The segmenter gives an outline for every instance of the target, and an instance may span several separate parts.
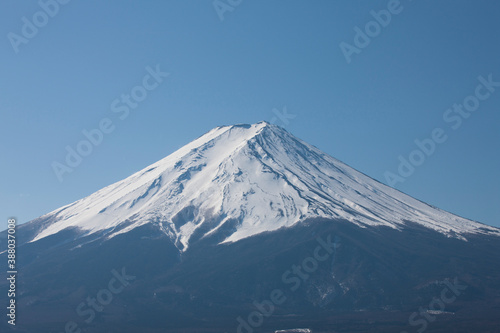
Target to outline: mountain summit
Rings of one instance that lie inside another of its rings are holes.
[[[378,182],[295,137],[280,127],[264,122],[251,125],[238,125],[217,127],[168,156],[123,180],[102,189],[85,198],[38,218],[51,223],[44,223],[31,241],[36,241],[70,227],[85,235],[102,233],[103,237],[110,238],[146,224],[152,224],[169,236],[180,250],[185,251],[192,240],[214,237],[220,242],[232,242],[264,232],[292,226],[308,218],[341,218],[360,226],[385,226],[397,229],[405,228],[405,222],[413,222],[447,235],[463,239],[470,233],[486,233],[499,234],[498,229],[465,219],[426,204]]]

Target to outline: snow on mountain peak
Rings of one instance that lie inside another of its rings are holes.
[[[467,233],[488,233],[499,234],[498,229],[465,219],[426,204],[374,180],[304,142],[296,138],[280,127],[263,121],[252,125],[223,126],[215,128],[161,160],[121,181],[108,186],[87,197],[42,216],[53,220],[31,240],[36,241],[70,227],[76,227],[86,234],[105,232],[108,238],[151,222],[169,236],[180,250],[186,250],[191,240],[218,234],[222,242],[233,242],[260,233],[294,225],[305,219],[314,217],[341,218],[361,226],[380,225],[401,229],[407,221],[415,222],[439,232],[461,238]]]

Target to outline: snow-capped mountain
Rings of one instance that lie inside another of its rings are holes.
[[[194,233],[198,231],[201,238],[217,233],[219,229],[231,229],[225,232],[223,242],[232,242],[264,232],[294,225],[307,218],[317,217],[346,219],[360,226],[385,226],[398,229],[403,228],[407,220],[445,234],[464,239],[468,233],[487,233],[498,234],[498,229],[465,219],[426,204],[378,182],[295,137],[280,127],[264,122],[251,125],[238,125],[217,127],[163,159],[121,181],[106,187],[85,198],[56,210],[41,218],[52,220],[31,241],[36,241],[70,227],[77,228],[85,235],[103,231],[108,238],[149,223],[155,224],[172,239],[181,250],[186,250]]]
[[[344,332],[377,333],[426,330],[430,332],[496,332],[500,324],[498,313],[500,302],[499,229],[462,218],[426,204],[376,181],[293,136],[280,127],[262,122],[257,124],[218,127],[150,166],[87,197],[19,226],[16,230],[16,258],[19,280],[16,302],[20,314],[16,333],[82,332],[161,333],[279,332],[301,327],[316,333]],[[0,233],[0,261],[8,262],[7,230]],[[9,290],[9,280],[1,279],[0,289]],[[8,324],[0,321],[0,332]],[[117,289],[117,281],[122,281],[123,288]]]

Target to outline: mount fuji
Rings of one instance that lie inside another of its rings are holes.
[[[370,178],[275,125],[261,122],[255,124],[217,127],[161,160],[120,181],[18,227],[18,248],[20,279],[19,312],[26,315],[19,320],[18,332],[64,332],[66,322],[76,323],[82,332],[271,332],[301,327],[311,332],[382,332],[419,331],[425,327],[430,332],[481,330],[485,332],[498,326],[500,306],[500,269],[498,265],[500,229],[463,218],[422,202]],[[74,310],[89,296],[106,286],[112,269],[119,271],[122,267],[136,278],[113,302],[94,310],[94,317]],[[463,287],[453,302],[437,309],[428,306],[451,281]],[[326,244],[333,239],[335,247],[324,247],[329,259],[314,266],[304,266],[320,244]],[[286,301],[262,308],[274,290],[282,290]],[[6,249],[6,232],[2,232],[0,252]],[[307,274],[289,268],[301,263]],[[256,311],[259,324],[251,317]]]
[[[500,234],[498,229],[459,217],[423,203],[384,185],[366,176],[293,136],[281,128],[264,122],[251,125],[224,126],[216,128],[170,155],[125,179],[107,187],[85,198],[42,216],[40,220],[50,219],[50,225],[45,225],[31,241],[36,241],[70,227],[77,228],[84,236],[103,231],[108,238],[131,230],[147,223],[153,223],[174,241],[181,251],[185,251],[193,238],[213,235],[223,230],[224,242],[232,242],[264,232],[292,226],[307,218],[318,217],[346,219],[360,226],[386,226],[397,229],[404,228],[404,221],[409,220],[447,235],[464,239],[467,233]]]

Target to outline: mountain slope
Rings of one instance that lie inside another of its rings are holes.
[[[375,225],[401,229],[408,220],[448,235],[464,239],[467,233],[499,234],[498,230],[454,215],[423,203],[376,181],[323,153],[316,148],[294,137],[283,129],[265,122],[252,125],[223,126],[214,129],[170,155],[125,179],[100,190],[85,198],[43,216],[41,220],[51,220],[50,225],[44,225],[31,241],[36,241],[70,227],[77,228],[85,235],[102,232],[109,238],[148,223],[153,223],[173,240],[180,250],[186,250],[193,235],[199,238],[221,233],[222,241],[233,242],[263,232],[291,226],[306,218],[320,217],[346,219],[360,226]]]

